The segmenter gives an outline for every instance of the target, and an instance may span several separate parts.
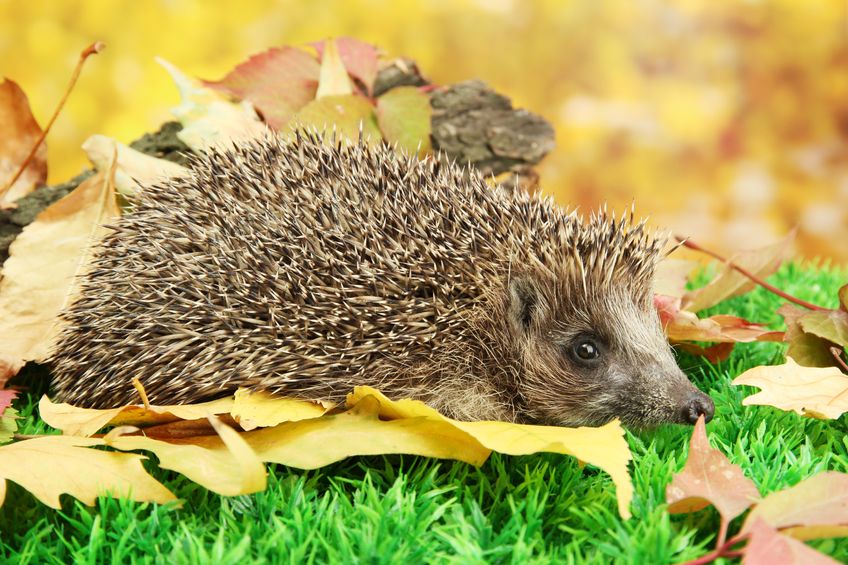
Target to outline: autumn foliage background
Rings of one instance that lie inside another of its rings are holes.
[[[252,53],[277,45],[305,43],[322,37],[349,35],[377,44],[390,54],[411,56],[434,82],[442,84],[478,77],[512,97],[516,105],[544,115],[557,129],[557,148],[540,166],[543,188],[561,202],[592,208],[605,200],[620,208],[635,200],[639,212],[668,227],[725,251],[764,244],[799,226],[798,252],[807,257],[825,256],[843,262],[848,258],[848,114],[848,3],[840,0],[708,1],[704,0],[521,1],[513,0],[395,1],[154,1],[20,2],[0,0],[0,73],[17,81],[28,95],[36,118],[43,124],[54,107],[81,48],[99,38],[109,49],[89,66],[48,139],[51,183],[65,181],[87,165],[79,146],[90,134],[101,133],[127,142],[159,126],[178,99],[170,78],[152,59],[159,54],[192,75],[216,80]]]

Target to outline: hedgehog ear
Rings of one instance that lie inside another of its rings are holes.
[[[523,333],[528,332],[534,320],[538,317],[544,306],[537,282],[533,277],[526,275],[520,275],[511,278],[508,284],[509,296],[509,316],[513,325]]]

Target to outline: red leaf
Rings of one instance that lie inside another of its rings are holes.
[[[220,81],[203,81],[205,85],[249,101],[261,112],[267,123],[276,129],[281,129],[297,111],[315,98],[319,78],[320,66],[314,56],[300,49],[289,47],[277,47],[253,56],[238,66]]]
[[[11,406],[12,402],[16,397],[18,393],[16,391],[9,389],[0,390],[0,416],[2,416],[4,412],[7,408]]]
[[[692,437],[687,462],[683,469],[675,475],[666,490],[666,499],[669,505],[668,512],[673,513],[682,513],[698,511],[709,505],[715,506],[725,523],[739,515],[752,505],[759,497],[759,493],[754,483],[744,475],[740,467],[731,463],[721,452],[710,447],[705,430],[704,418],[701,416],[695,426]]]
[[[769,525],[763,519],[758,519],[753,525],[750,531],[751,537],[749,542],[744,551],[743,565],[831,565],[838,564],[838,562],[823,554],[790,537],[782,535]]]
[[[343,63],[349,74],[359,80],[366,87],[366,94],[370,95],[373,90],[373,86],[378,70],[378,52],[375,46],[351,37],[342,37],[334,40]],[[323,59],[324,41],[310,44],[317,50],[319,59]]]
[[[783,337],[783,332],[772,331],[765,328],[760,324],[753,323],[739,317],[724,315],[717,315],[707,318],[699,319],[695,313],[681,309],[681,301],[678,297],[655,295],[654,302],[669,340],[678,341],[739,342],[764,341],[781,341]]]

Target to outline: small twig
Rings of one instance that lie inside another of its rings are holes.
[[[834,346],[829,348],[831,352],[842,369],[848,372],[848,366],[842,356],[843,352],[843,349],[839,347]]]
[[[731,261],[712,251],[706,249],[688,239],[674,235],[675,239],[685,247],[708,255],[724,263],[752,281],[773,293],[791,302],[808,309],[813,310],[824,311],[828,309],[805,301],[789,294],[770,284],[763,279]]]
[[[80,53],[79,59],[64,94],[50,119],[44,128],[25,159],[7,184],[0,189],[0,199],[14,185],[29,165],[61,111],[70,93],[74,87],[78,79],[84,64],[88,57],[94,54],[100,53],[105,47],[104,43],[98,41],[90,45]]]

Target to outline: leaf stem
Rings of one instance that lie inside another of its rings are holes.
[[[720,255],[697,244],[691,240],[675,235],[675,239],[683,246],[710,256],[724,263],[728,266],[767,290],[791,302],[808,309],[822,311],[828,310],[826,308],[816,305],[793,296],[770,284],[763,279]]]
[[[680,564],[681,565],[705,565],[714,561],[720,557],[738,557],[741,553],[738,551],[733,551],[731,548],[743,541],[749,536],[747,535],[733,537],[723,543],[714,550],[696,559]],[[724,526],[726,536],[726,525],[725,528]]]
[[[53,114],[36,141],[27,156],[21,164],[15,174],[0,190],[0,198],[2,198],[21,176],[32,160],[58,116],[76,83],[78,79],[84,64],[88,57],[94,54],[100,53],[105,47],[104,43],[98,41],[85,48],[80,54],[79,59],[66,89]]]

